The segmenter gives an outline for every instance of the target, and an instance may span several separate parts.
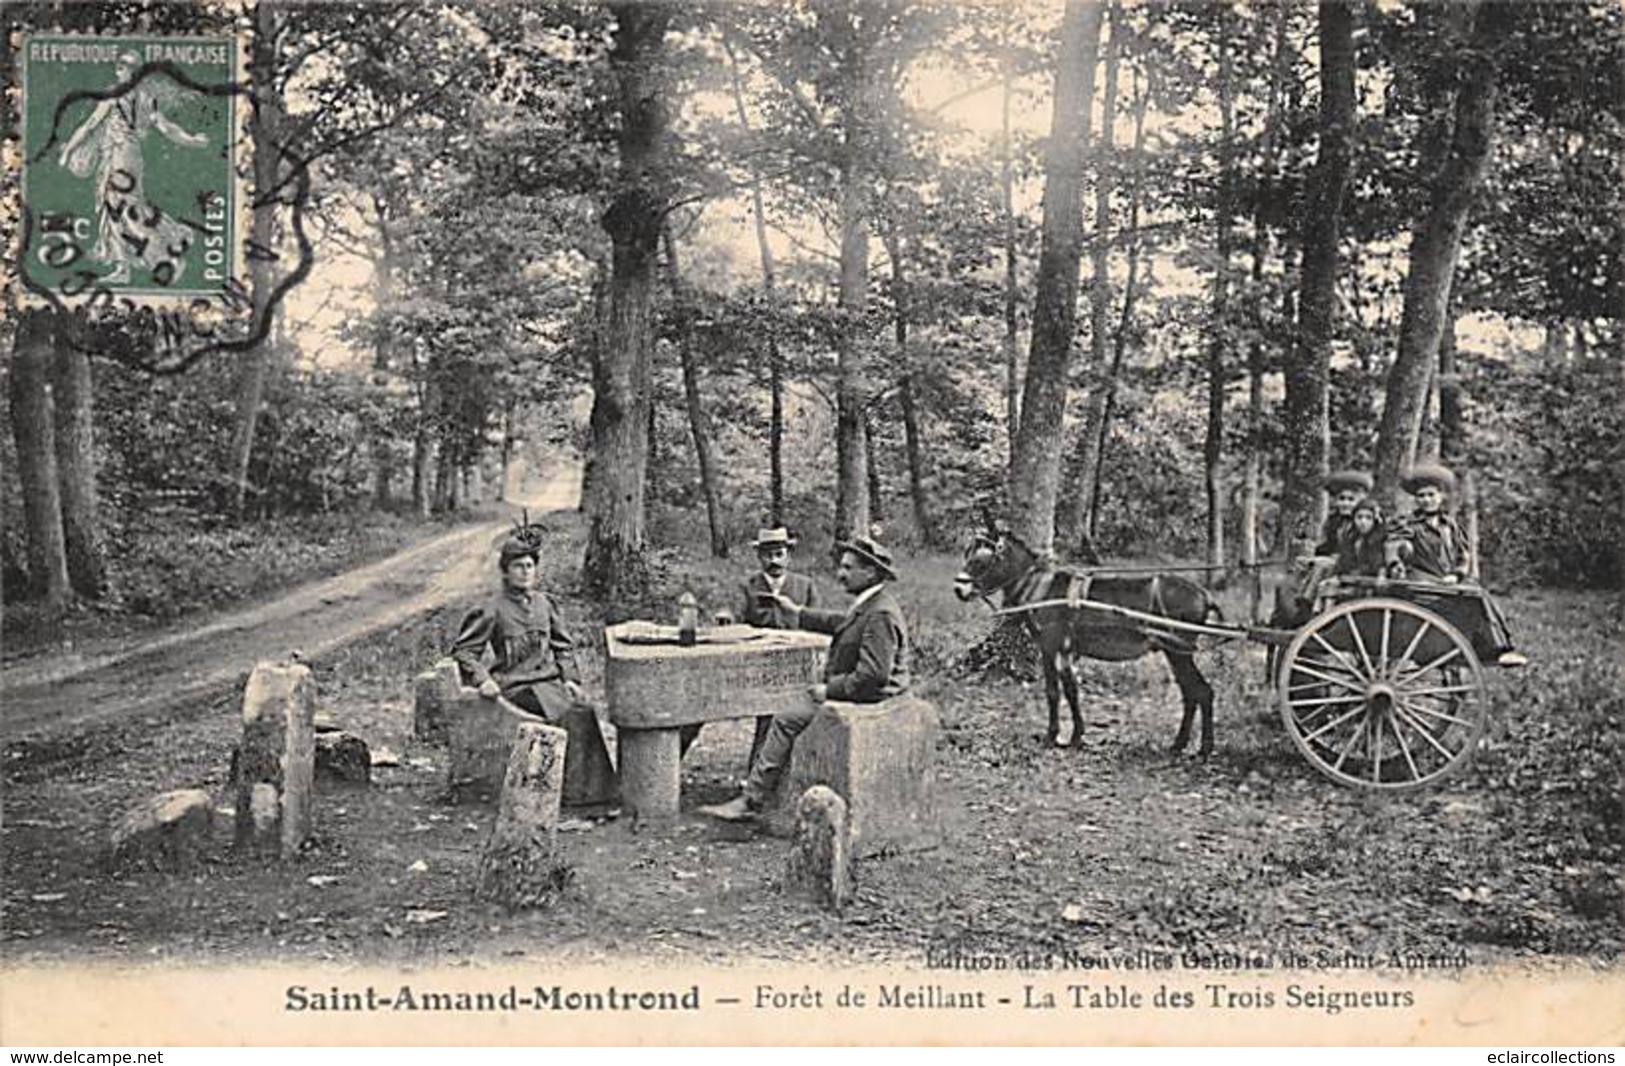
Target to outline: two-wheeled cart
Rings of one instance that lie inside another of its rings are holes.
[[[1064,605],[1124,619],[1149,636],[1191,644],[1196,638],[1243,639],[1275,647],[1273,678],[1282,719],[1293,744],[1318,771],[1341,784],[1385,791],[1416,789],[1433,784],[1470,762],[1489,724],[1484,669],[1459,621],[1480,610],[1478,586],[1341,575],[1319,583],[1313,617],[1295,629],[1187,622],[1082,597],[1028,604],[1003,610],[1001,614]]]

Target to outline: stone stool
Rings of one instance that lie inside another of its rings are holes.
[[[476,689],[462,684],[456,663],[449,658],[438,661],[432,669],[419,674],[415,682],[414,734],[418,739],[447,741],[450,754],[450,786],[454,794],[493,800],[501,790],[518,723],[543,721],[506,700],[482,697]],[[566,807],[614,803],[619,795],[616,774],[591,705],[578,702],[557,724],[569,737],[564,770],[563,802]]]
[[[941,725],[934,704],[907,693],[875,704],[828,701],[797,739],[768,825],[773,832],[786,834],[794,828],[796,803],[810,786],[826,785],[846,801],[854,856],[869,856],[884,851],[916,851],[936,846],[941,839],[935,777],[936,748]]]

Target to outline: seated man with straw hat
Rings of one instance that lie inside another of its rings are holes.
[[[795,740],[808,725],[826,699],[860,703],[876,703],[908,690],[910,680],[908,668],[909,640],[901,607],[884,585],[897,577],[890,552],[871,537],[856,537],[843,545],[837,576],[842,587],[857,598],[844,612],[800,607],[781,594],[775,601],[793,616],[798,628],[830,634],[833,638],[826,661],[824,682],[811,687],[812,700],[803,708],[774,715],[764,743],[753,758],[749,776],[740,795],[725,804],[698,808],[703,814],[729,821],[749,819],[761,811],[777,788],[780,777],[788,766]]]
[[[784,629],[796,628],[795,610],[818,606],[818,593],[811,577],[789,570],[790,556],[798,541],[784,526],[760,529],[753,544],[761,567],[742,584],[741,604],[736,617],[739,622],[761,628]],[[794,606],[794,610],[780,602],[781,598]]]
[[[1472,569],[1467,540],[1456,518],[1446,511],[1445,502],[1456,493],[1457,479],[1450,470],[1438,464],[1424,463],[1411,468],[1401,480],[1401,487],[1414,497],[1414,512],[1390,527],[1385,548],[1388,576],[1449,584],[1470,584]],[[1479,590],[1476,596],[1451,597],[1436,608],[1468,637],[1481,660],[1505,666],[1523,666],[1528,660],[1515,650],[1507,621],[1486,591]]]

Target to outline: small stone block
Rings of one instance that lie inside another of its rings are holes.
[[[313,827],[316,687],[309,668],[302,664],[262,662],[255,667],[245,687],[242,706],[243,738],[238,753],[235,776],[237,845],[261,850],[276,850],[284,857],[294,856],[309,837]]]
[[[796,802],[796,819],[794,839],[787,866],[785,887],[791,894],[808,899],[827,909],[839,911],[850,901],[853,891],[850,830],[847,803],[829,787],[817,785],[806,790]]]
[[[772,818],[773,828],[782,833],[789,829],[797,799],[813,785],[827,785],[847,803],[853,855],[861,857],[884,851],[914,851],[937,846],[941,837],[934,768],[940,723],[933,704],[906,693],[874,705],[828,701],[795,742],[790,766],[780,793],[780,805]]]
[[[325,731],[316,733],[315,771],[317,778],[353,784],[369,784],[372,759],[370,750],[364,739],[343,731]]]
[[[448,736],[448,706],[463,688],[455,660],[441,659],[430,669],[418,674],[414,683],[413,735],[417,739],[434,743],[445,743]]]
[[[477,872],[476,897],[516,909],[542,905],[556,898],[571,878],[571,869],[560,850],[557,838],[569,737],[565,730],[536,721],[517,724],[500,796],[497,816]]]
[[[448,787],[454,799],[490,802],[497,799],[501,791],[517,735],[516,727],[523,723],[546,724],[539,718],[525,712],[505,699],[481,697],[475,689],[462,689],[447,706],[449,753]]]
[[[110,837],[111,856],[115,865],[142,865],[157,869],[178,870],[190,866],[208,850],[213,822],[213,804],[209,792],[189,788],[155,795],[131,808],[123,815]]]

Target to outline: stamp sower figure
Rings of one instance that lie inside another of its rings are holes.
[[[1414,467],[1402,478],[1401,485],[1414,498],[1415,511],[1389,529],[1385,552],[1389,574],[1397,578],[1409,577],[1446,584],[1468,584],[1471,567],[1466,538],[1455,518],[1445,510],[1446,497],[1454,494],[1457,482],[1453,472],[1442,466],[1425,462]],[[1507,666],[1523,666],[1527,658],[1515,651],[1507,621],[1487,593],[1479,589],[1476,596],[1453,597],[1438,606],[1440,613],[1466,634],[1481,659]]]
[[[811,686],[812,701],[804,708],[774,716],[765,741],[753,761],[748,779],[740,796],[723,805],[699,808],[701,813],[726,820],[741,820],[757,814],[773,794],[789,761],[795,741],[826,699],[871,704],[906,691],[910,682],[908,669],[909,641],[901,608],[884,584],[897,578],[890,552],[872,538],[858,537],[843,545],[837,576],[840,585],[857,598],[845,612],[798,607],[781,593],[777,602],[794,615],[798,628],[830,634],[833,638],[826,661],[824,683]]]
[[[538,547],[515,536],[503,544],[498,555],[504,583],[501,592],[466,616],[451,653],[466,683],[474,685],[487,698],[503,697],[523,710],[565,728],[570,738],[566,753],[566,804],[589,804],[613,799],[614,779],[594,708],[585,699],[571,638],[554,603],[538,586]],[[488,667],[485,652],[489,647],[494,657]]]
[[[162,107],[178,98],[180,89],[163,78],[149,77],[119,96],[97,102],[88,118],[74,130],[60,151],[59,162],[78,178],[94,175],[98,210],[97,239],[90,257],[115,267],[103,280],[110,283],[128,283],[132,266],[150,269],[191,242],[191,231],[177,220],[168,217],[147,199],[143,142],[149,130],[155,130],[177,146],[199,148],[207,146],[208,136],[184,130],[164,114]],[[141,64],[137,52],[124,52],[114,68],[119,88],[125,86]],[[164,283],[171,284],[180,279],[177,274]]]
[[[798,541],[784,526],[759,529],[753,545],[761,567],[740,585],[738,612],[725,617],[757,628],[776,629],[796,629],[796,609],[818,606],[818,592],[810,576],[789,570],[790,555]],[[765,740],[772,718],[764,716],[757,719],[751,754],[752,762]],[[681,751],[685,754],[700,732],[700,723],[683,727],[681,734]],[[726,620],[719,612],[718,621]],[[781,602],[781,597],[794,607]]]

